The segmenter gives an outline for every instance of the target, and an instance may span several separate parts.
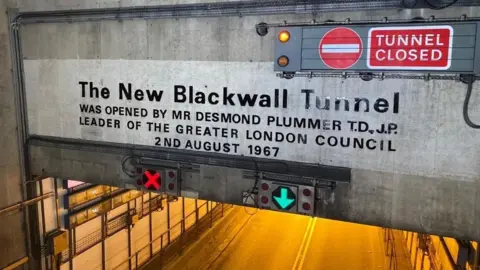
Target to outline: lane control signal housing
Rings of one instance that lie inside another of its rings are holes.
[[[286,183],[263,180],[259,181],[259,189],[257,199],[257,206],[262,209],[267,209],[285,212],[296,213],[313,216],[315,208],[314,201],[315,203],[315,189],[313,186],[309,186]]]
[[[180,194],[179,181],[178,182],[179,177],[179,173],[178,170],[168,169],[166,171],[165,169],[165,174],[164,181],[165,189],[164,189],[166,194],[174,196],[179,196]]]
[[[315,192],[315,188],[312,186],[299,186],[298,203],[298,212],[307,215],[313,216],[314,214]]]
[[[175,169],[157,169],[137,168],[138,177],[136,181],[139,188],[155,192],[161,193],[165,193],[172,196],[180,196],[180,174],[179,170]]]

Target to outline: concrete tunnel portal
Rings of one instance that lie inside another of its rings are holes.
[[[336,76],[323,76],[331,63],[321,63],[317,54],[322,54],[321,34],[296,24],[308,21],[309,15],[287,15],[289,25],[271,24],[267,35],[259,35],[258,24],[263,21],[278,22],[285,20],[285,15],[253,14],[244,17],[232,16],[169,18],[142,11],[126,9],[107,10],[101,15],[87,11],[59,15],[44,13],[21,13],[16,17],[13,44],[16,83],[20,93],[18,99],[23,108],[21,120],[28,166],[27,175],[83,180],[93,183],[143,190],[150,188],[170,195],[259,207],[300,214],[456,237],[460,239],[480,239],[480,207],[480,182],[478,166],[478,131],[463,121],[462,107],[464,103],[466,85],[458,80],[472,79],[480,67],[473,57],[478,46],[479,32],[452,40],[471,47],[446,52],[450,58],[447,71],[426,75],[408,74],[403,77],[385,72],[385,66],[363,81],[365,67],[383,64],[375,62],[366,63],[366,46],[358,47],[359,60],[350,66],[359,76],[336,72]],[[277,44],[278,31],[288,29],[295,40],[303,40],[304,45],[285,49]],[[276,57],[297,51],[298,59],[290,57],[290,65],[299,67],[294,70],[283,70]],[[478,110],[474,109],[480,98],[475,90],[470,97],[470,117],[478,119]],[[444,23],[462,35],[474,26],[458,26],[455,20]],[[399,20],[409,19],[409,14],[384,12]],[[332,12],[330,17],[338,21],[345,20],[346,13]],[[353,22],[351,28],[360,33],[367,33],[366,27]],[[372,31],[381,31],[381,26],[372,20]],[[120,20],[115,15],[130,16]],[[444,10],[437,15],[447,17]],[[427,19],[421,27],[429,27]],[[468,22],[476,27],[478,21]],[[366,16],[362,11],[358,20]],[[435,42],[443,42],[442,35]]]

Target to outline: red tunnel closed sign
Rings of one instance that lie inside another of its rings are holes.
[[[412,27],[385,27],[371,28],[368,35],[367,66],[371,69],[407,69],[416,70],[421,69],[444,70],[448,69],[451,64],[453,29],[449,26],[416,26]]]

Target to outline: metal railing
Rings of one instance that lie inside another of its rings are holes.
[[[222,217],[224,204],[216,203],[215,207],[208,208],[209,205],[213,205],[213,202],[207,201],[198,206],[190,213],[178,222],[170,226],[170,228],[157,238],[137,251],[136,254],[115,267],[114,269],[137,269],[130,266],[134,265],[136,267],[145,263],[154,256],[158,254],[161,250],[182,236],[183,233],[196,226],[199,220],[205,218],[209,213],[210,226],[214,220],[220,213]],[[93,232],[83,238],[76,241],[74,250],[75,252],[74,257],[82,253],[92,247],[96,245],[102,241],[102,234],[101,229]],[[128,212],[116,217],[108,221],[106,225],[106,236],[110,236],[123,229],[126,229],[128,225]],[[146,215],[148,212],[158,210],[163,204],[156,200],[152,200],[150,209],[140,207],[141,215]],[[66,250],[61,253],[61,262],[66,263],[69,259],[69,250]],[[217,209],[222,210],[218,213],[214,213]],[[132,209],[135,214],[137,209]],[[202,217],[200,213],[205,213]]]
[[[75,252],[74,256],[78,255],[101,242],[102,240],[102,235],[101,228],[91,233],[85,237],[78,240],[75,244]],[[121,230],[126,228],[128,225],[128,211],[108,221],[106,225],[106,236],[111,236]],[[141,215],[148,215],[149,211],[155,211],[161,207],[161,203],[157,200],[152,200],[151,207],[142,209]],[[69,258],[69,250],[64,250],[61,254],[61,259],[62,263],[68,262]],[[137,209],[132,209],[133,213],[135,213]]]
[[[435,259],[437,252],[433,244],[432,243],[430,236],[425,234],[423,234],[418,236],[418,242],[419,242],[418,246],[421,247],[423,256],[427,255],[430,265],[430,269],[432,270],[439,269],[435,260]],[[422,265],[423,263],[423,258],[422,260]]]
[[[210,226],[212,226],[213,222],[218,216],[223,217],[224,208],[224,204],[218,203],[212,209],[208,209],[208,205],[209,201],[208,200],[178,222],[170,226],[170,228],[155,239],[137,251],[131,256],[124,261],[113,267],[114,270],[133,269],[137,269],[145,264],[156,256],[161,256],[166,247],[176,241],[183,241],[183,234],[195,228],[198,229],[198,225],[200,220],[205,218],[210,219]],[[199,212],[202,207],[207,207],[207,212],[203,217],[199,218]],[[191,226],[187,228],[186,223],[191,217],[195,217],[195,221]],[[151,249],[152,254],[149,253]]]
[[[29,259],[28,257],[24,257],[19,260],[1,269],[4,270],[8,270],[21,269],[23,269],[19,267],[21,267],[24,266],[24,269],[26,266],[23,265],[25,265],[28,263]]]
[[[2,209],[0,209],[0,215],[8,214],[9,213],[16,210],[21,209],[26,206],[28,206],[41,201],[47,198],[49,198],[55,196],[55,194],[54,192],[51,192],[47,193],[29,200],[23,201],[7,207]]]
[[[394,234],[392,229],[388,228],[382,228],[383,232],[383,236],[385,245],[385,254],[387,257],[387,265],[388,269],[393,270],[397,270],[398,268],[397,261],[397,257],[395,245],[395,239]]]
[[[102,241],[102,235],[101,228],[76,241],[75,246],[75,254],[73,255],[78,255],[96,245]],[[114,218],[108,221],[106,225],[106,233],[108,237],[123,229],[125,229],[128,223],[128,213],[125,213]],[[61,262],[64,263],[68,262],[69,258],[69,251],[68,249],[61,252]]]
[[[107,236],[109,236],[113,235],[119,231],[125,228],[128,224],[128,213],[125,213],[109,221],[108,222],[106,228],[107,226]]]

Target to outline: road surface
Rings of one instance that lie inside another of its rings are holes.
[[[263,210],[245,209],[256,214],[250,215],[241,207],[236,207],[223,221],[203,236],[192,246],[184,251],[183,255],[166,265],[166,269],[226,269],[230,270],[243,269],[253,270],[260,269],[271,270],[296,269],[346,269],[350,270],[361,269],[385,269],[384,264],[383,242],[379,228],[329,220]]]

